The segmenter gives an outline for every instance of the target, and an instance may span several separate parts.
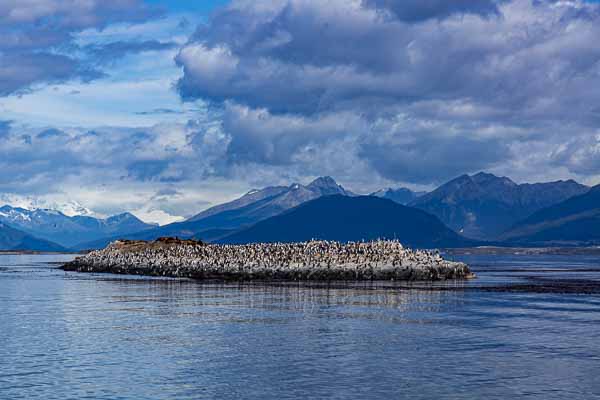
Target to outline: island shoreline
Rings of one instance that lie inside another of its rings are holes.
[[[177,278],[187,278],[199,281],[228,282],[277,282],[304,281],[311,282],[354,281],[435,281],[472,279],[474,275],[466,264],[444,260],[438,252],[406,249],[397,241],[383,241],[348,243],[317,241],[289,244],[280,243],[244,245],[208,245],[200,242],[166,238],[162,238],[152,242],[134,241],[118,241],[99,251],[94,251],[65,264],[61,268],[66,271]]]

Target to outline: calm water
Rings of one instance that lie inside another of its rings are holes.
[[[600,257],[578,256],[483,256],[457,257],[471,262],[480,279],[466,284],[444,284],[381,288],[358,284],[348,289],[334,287],[207,285],[186,281],[126,278],[107,275],[89,275],[59,272],[50,262],[66,260],[71,256],[0,256],[0,399],[240,399],[321,399],[437,399],[505,399],[519,396],[540,399],[600,399]]]

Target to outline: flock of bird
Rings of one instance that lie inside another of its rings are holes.
[[[114,242],[103,250],[95,251],[77,259],[65,268],[85,272],[106,272],[205,279],[268,280],[427,280],[463,278],[471,276],[466,264],[445,261],[437,251],[412,250],[404,247],[400,242],[388,240],[342,243],[331,241],[314,241],[299,243],[263,243],[243,245],[210,245],[192,241],[160,240],[153,242]]]

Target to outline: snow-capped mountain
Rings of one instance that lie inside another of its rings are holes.
[[[209,209],[189,219],[188,222],[195,222],[202,221],[212,228],[237,228],[242,225],[249,225],[278,214],[308,201],[325,196],[334,195],[355,196],[352,192],[345,189],[332,178],[327,176],[318,178],[307,185],[295,183],[289,186],[281,186],[269,187],[259,190],[253,190],[236,200]]]
[[[5,204],[16,208],[20,208],[32,211],[40,209],[47,210],[54,210],[60,212],[65,215],[70,217],[75,216],[86,216],[98,218],[102,216],[85,207],[80,203],[73,200],[64,202],[48,200],[48,199],[29,196],[22,196],[11,194],[0,194],[0,204]]]
[[[83,215],[70,216],[60,211],[49,209],[30,209],[8,206],[0,207],[0,222],[33,236],[51,241],[66,247],[72,247],[76,244],[109,236],[115,236],[142,231],[156,227],[156,225],[146,224],[130,213],[126,213],[104,219]]]

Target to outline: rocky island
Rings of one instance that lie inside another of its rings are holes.
[[[115,241],[103,250],[93,251],[61,267],[67,271],[125,274],[187,278],[202,280],[241,281],[353,281],[376,280],[385,281],[396,280],[401,281],[463,279],[474,277],[466,264],[444,260],[437,251],[411,250],[403,247],[400,242],[387,240],[343,243],[327,241],[315,241],[288,244],[284,243],[237,245],[213,245],[191,240],[182,240],[171,238],[162,238],[152,242],[138,241]]]

